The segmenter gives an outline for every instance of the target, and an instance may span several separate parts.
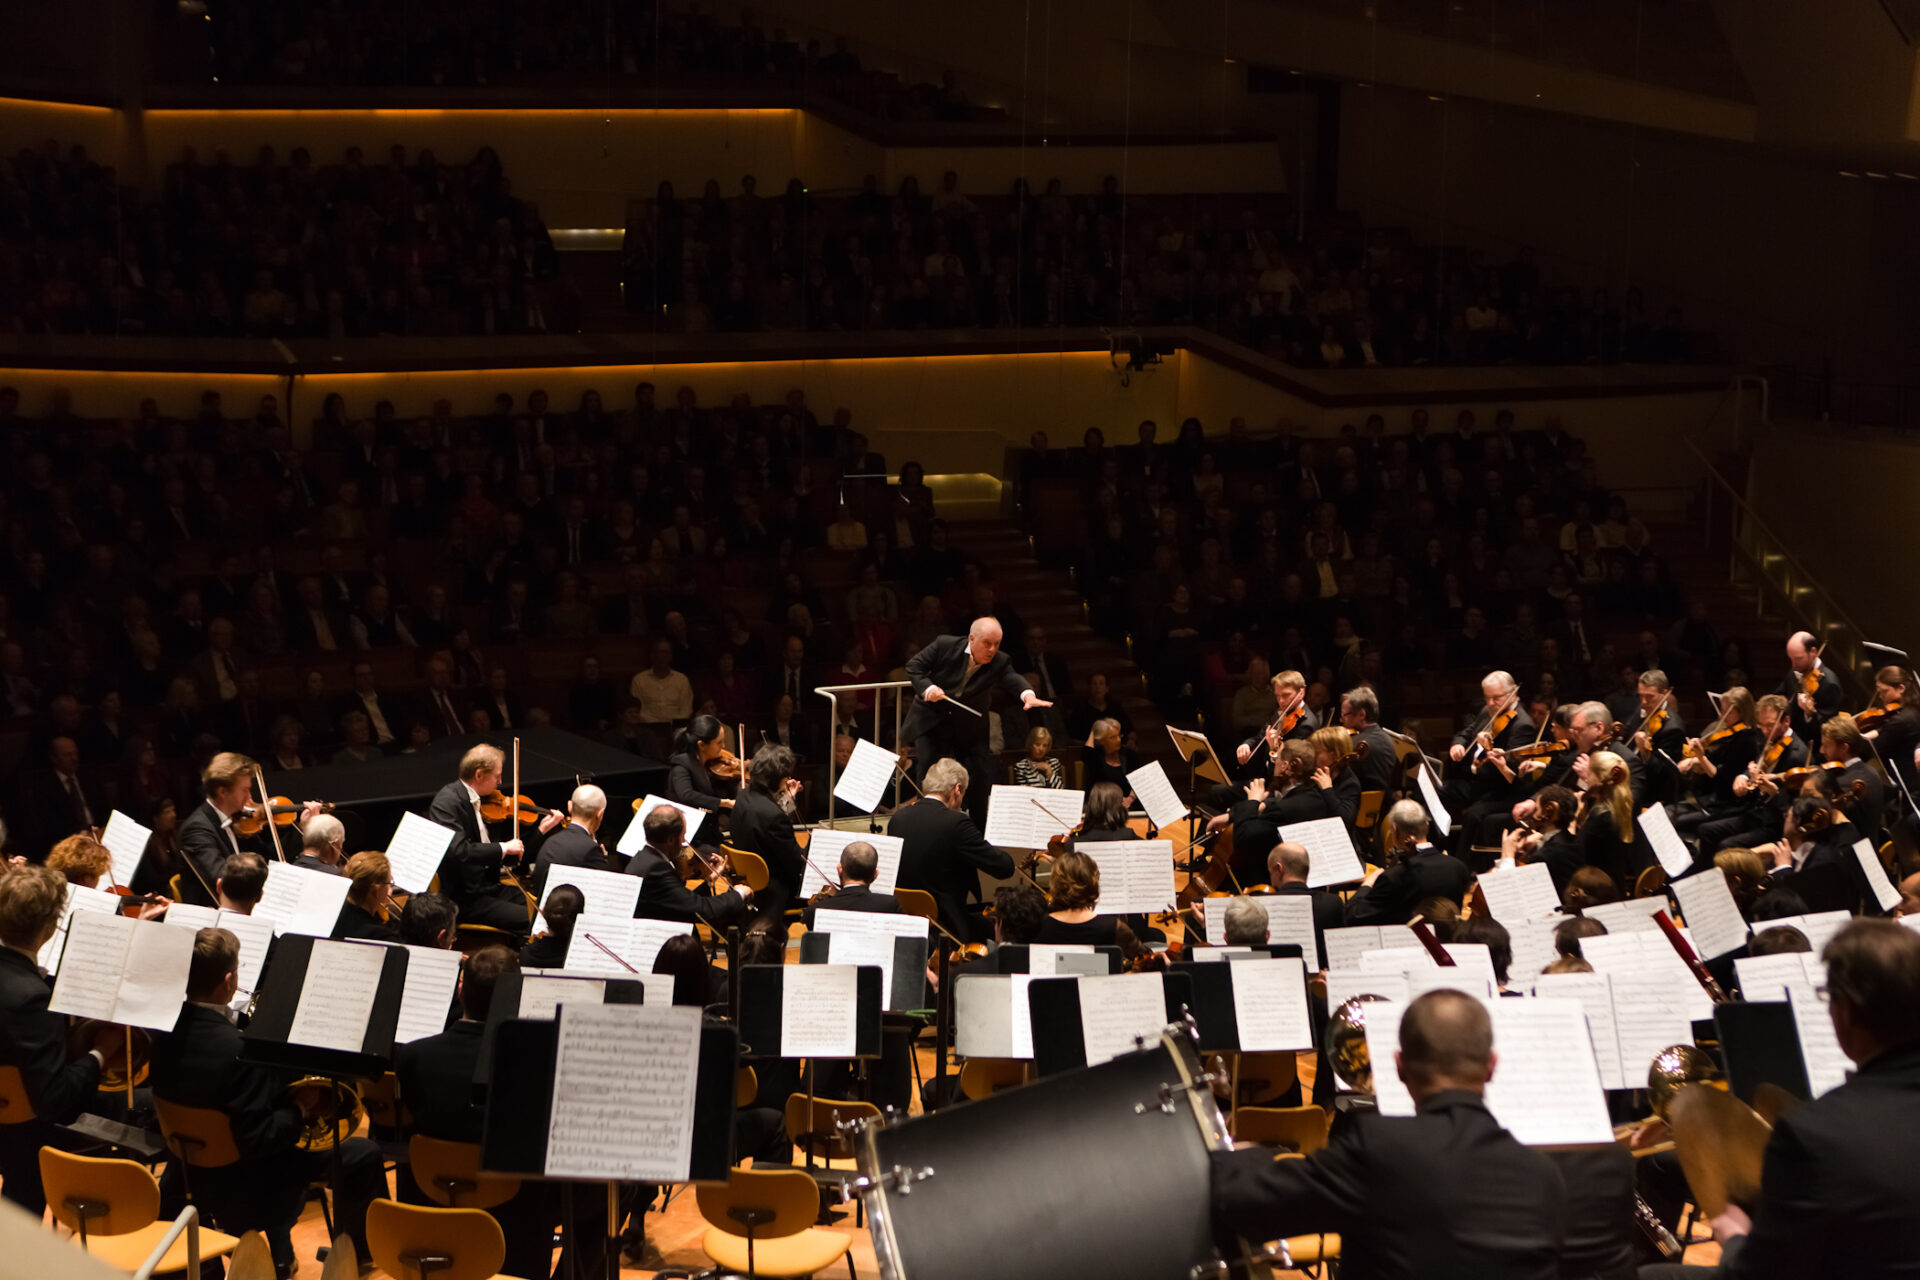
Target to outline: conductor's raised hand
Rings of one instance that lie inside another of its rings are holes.
[[[1051,701],[1042,699],[1032,690],[1026,690],[1021,695],[1022,706],[1026,709],[1043,708],[1050,708],[1055,704]]]

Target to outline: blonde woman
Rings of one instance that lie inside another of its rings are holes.
[[[1013,770],[1015,783],[1019,786],[1052,789],[1064,788],[1063,768],[1060,760],[1052,755],[1053,740],[1051,732],[1043,726],[1036,726],[1028,734],[1025,745],[1027,756],[1015,763]]]
[[[1609,750],[1591,753],[1587,762],[1587,786],[1574,828],[1585,864],[1605,870],[1619,885],[1629,886],[1652,857],[1635,819],[1630,774],[1624,759]]]

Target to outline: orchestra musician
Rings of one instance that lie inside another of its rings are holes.
[[[1475,843],[1488,844],[1488,823],[1499,825],[1527,787],[1507,760],[1507,752],[1533,742],[1537,729],[1520,702],[1516,680],[1506,671],[1492,671],[1482,680],[1483,710],[1454,736],[1448,755],[1455,767],[1441,787],[1442,802],[1452,814],[1462,815],[1453,828],[1454,852],[1464,855]]]
[[[685,820],[680,811],[668,805],[658,805],[643,818],[642,828],[646,843],[625,863],[624,872],[641,877],[642,883],[635,914],[639,918],[702,922],[717,930],[746,922],[754,892],[743,883],[733,885],[726,894],[699,894],[688,889],[676,863],[685,842]]]
[[[904,909],[893,895],[874,892],[872,887],[879,871],[878,852],[870,842],[857,840],[843,846],[838,863],[838,885],[831,894],[821,897],[806,909],[805,921],[809,930],[813,928],[815,907],[835,911],[849,911],[880,914],[904,914]]]
[[[385,854],[377,851],[361,851],[348,860],[344,873],[352,883],[331,935],[335,939],[361,940],[395,943],[401,942],[399,931],[391,917],[392,881],[391,865]]]
[[[1553,784],[1542,788],[1529,803],[1528,827],[1515,828],[1502,835],[1502,856],[1521,862],[1539,862],[1547,866],[1556,890],[1564,899],[1574,875],[1585,864],[1581,848],[1569,830],[1577,810],[1578,798],[1573,791],[1564,786]]]
[[[439,866],[440,890],[454,900],[464,921],[494,927],[524,938],[529,931],[531,916],[525,892],[500,880],[504,859],[525,857],[525,842],[518,838],[495,840],[482,811],[482,799],[499,792],[506,755],[498,748],[483,743],[467,750],[459,762],[457,779],[440,788],[430,803],[427,818],[456,832]],[[537,831],[543,835],[559,822],[558,816],[550,813],[541,818]]]
[[[759,855],[768,864],[770,879],[766,889],[757,895],[756,910],[760,918],[781,921],[788,906],[799,897],[805,866],[805,853],[793,835],[800,781],[793,776],[797,762],[792,749],[770,743],[759,748],[750,760],[746,784],[737,796],[732,813],[731,834],[733,847]]]
[[[1771,694],[1756,700],[1755,711],[1761,742],[1756,758],[1742,775],[1731,780],[1732,808],[1723,816],[1710,817],[1696,832],[1701,857],[1710,858],[1721,849],[1733,847],[1752,848],[1777,840],[1783,832],[1786,809],[1792,797],[1770,778],[1806,764],[1807,744],[1792,731],[1788,715],[1789,699],[1780,694]]]
[[[337,817],[322,813],[312,817],[303,824],[301,852],[292,859],[293,865],[305,869],[333,875],[344,874],[346,827]]]
[[[1383,842],[1387,850],[1388,865],[1371,884],[1360,889],[1348,903],[1348,924],[1406,924],[1419,904],[1431,898],[1443,898],[1459,906],[1463,902],[1474,877],[1469,865],[1427,842],[1430,820],[1425,808],[1415,800],[1396,801],[1384,819]]]
[[[1601,868],[1619,885],[1631,887],[1640,871],[1652,863],[1653,855],[1636,819],[1628,765],[1623,757],[1611,751],[1598,751],[1588,757],[1585,772],[1586,784],[1574,825],[1583,865]]]
[[[964,806],[970,778],[966,767],[953,758],[937,759],[927,770],[922,795],[894,812],[888,833],[903,840],[897,888],[928,891],[937,903],[940,925],[956,938],[973,941],[975,932],[963,911],[963,904],[978,894],[980,871],[997,880],[1014,876],[1016,863],[1010,854],[988,843]]]
[[[541,845],[537,858],[532,891],[536,899],[542,896],[549,868],[556,865],[610,871],[619,869],[614,859],[600,842],[598,832],[604,823],[608,806],[608,799],[603,789],[593,784],[581,784],[571,793],[568,805],[569,822],[552,833]]]
[[[1399,770],[1394,740],[1379,723],[1379,701],[1377,693],[1370,687],[1361,684],[1342,695],[1339,707],[1339,723],[1350,732],[1355,749],[1365,743],[1368,753],[1351,767],[1363,791],[1389,791]]]
[[[1759,757],[1764,742],[1756,701],[1746,687],[1734,686],[1720,696],[1721,715],[1696,738],[1688,738],[1676,754],[1678,777],[1695,783],[1696,798],[1673,811],[1673,823],[1683,836],[1695,836],[1711,821],[1733,815],[1743,807],[1734,784]],[[1704,863],[1710,865],[1711,853],[1703,851]]]
[[[1306,895],[1311,899],[1313,920],[1319,955],[1305,957],[1308,970],[1325,969],[1325,931],[1343,926],[1345,917],[1345,907],[1338,894],[1328,890],[1310,888],[1308,883],[1311,867],[1309,851],[1299,843],[1283,841],[1274,846],[1267,859],[1268,882],[1276,895]]]
[[[712,715],[697,715],[675,735],[675,752],[669,757],[666,799],[708,812],[698,829],[690,834],[690,842],[706,851],[720,844],[719,812],[732,809],[741,784],[739,758],[727,752],[723,725]],[[731,768],[729,777],[715,776],[714,768]]]
[[[251,850],[243,850],[227,858],[215,883],[217,909],[250,915],[264,895],[267,873],[266,859]]]
[[[1819,735],[1822,760],[1842,765],[1833,778],[1836,795],[1846,795],[1857,781],[1861,793],[1858,800],[1842,802],[1848,818],[1858,829],[1857,834],[1878,843],[1884,819],[1887,787],[1883,775],[1867,757],[1871,750],[1851,715],[1841,711],[1822,724]]]
[[[1662,669],[1649,669],[1640,673],[1636,686],[1640,720],[1629,745],[1647,769],[1647,802],[1658,802],[1671,806],[1679,797],[1680,779],[1677,766],[1689,737],[1669,679]]]
[[[991,694],[996,688],[1030,711],[1052,707],[1052,703],[1042,699],[1014,669],[1010,656],[1002,651],[1002,625],[991,616],[974,619],[966,636],[937,636],[907,661],[906,668],[915,696],[900,733],[901,741],[913,744],[915,760],[923,772],[944,757],[958,760],[972,777],[991,777],[998,765],[990,749],[986,715]],[[984,825],[988,787],[982,786],[969,800],[969,811],[976,825]],[[951,700],[961,704],[957,710],[939,704]]]
[[[1314,740],[1291,739],[1282,744],[1272,783],[1257,778],[1247,784],[1247,798],[1208,821],[1209,832],[1231,824],[1233,833],[1232,875],[1242,884],[1254,882],[1265,867],[1268,854],[1279,841],[1279,828],[1296,823],[1331,817],[1351,818],[1344,804],[1358,802],[1357,784],[1343,772],[1343,779],[1352,785],[1343,793],[1336,784],[1329,768],[1321,765],[1322,754]]]
[[[69,1059],[67,1016],[49,1011],[53,983],[40,971],[38,955],[56,935],[67,898],[67,883],[57,871],[29,864],[0,876],[0,1064],[18,1070],[33,1119],[0,1127],[0,1194],[37,1218],[46,1208],[38,1154],[43,1146],[65,1147],[60,1126],[74,1121],[93,1101],[104,1068],[124,1055],[126,1033],[119,1027],[99,1023],[85,1052]]]
[[[188,868],[182,878],[183,900],[193,905],[216,906],[213,887],[225,858],[245,847],[271,855],[274,851],[257,837],[241,837],[234,829],[234,823],[248,807],[258,766],[250,757],[232,752],[218,752],[202,771],[201,780],[205,800],[179,823],[178,844]],[[303,807],[303,820],[320,812],[321,806],[311,801]]]
[[[1786,650],[1790,671],[1776,691],[1789,700],[1789,722],[1796,735],[1804,741],[1811,741],[1820,725],[1840,710],[1841,688],[1832,671],[1825,667],[1815,638],[1807,631],[1794,632],[1787,642]]]
[[[1288,669],[1275,674],[1270,681],[1275,702],[1276,714],[1273,722],[1240,743],[1235,752],[1236,763],[1247,766],[1255,754],[1266,748],[1270,754],[1279,742],[1304,738],[1320,727],[1319,719],[1306,705],[1305,697],[1307,682],[1301,671]]]

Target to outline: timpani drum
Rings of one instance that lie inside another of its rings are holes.
[[[983,1276],[1044,1276],[1051,1280],[1185,1280],[1222,1271],[1209,1214],[1209,1153],[1232,1146],[1188,1027],[1175,1024],[1155,1044],[1098,1065],[887,1127],[869,1124],[854,1145],[863,1196],[882,1280],[975,1280]]]

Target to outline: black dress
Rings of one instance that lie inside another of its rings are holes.
[[[1066,923],[1049,916],[1034,939],[1036,944],[1114,946],[1118,945],[1116,926],[1121,922],[1118,915],[1098,914],[1089,920],[1078,923]]]

